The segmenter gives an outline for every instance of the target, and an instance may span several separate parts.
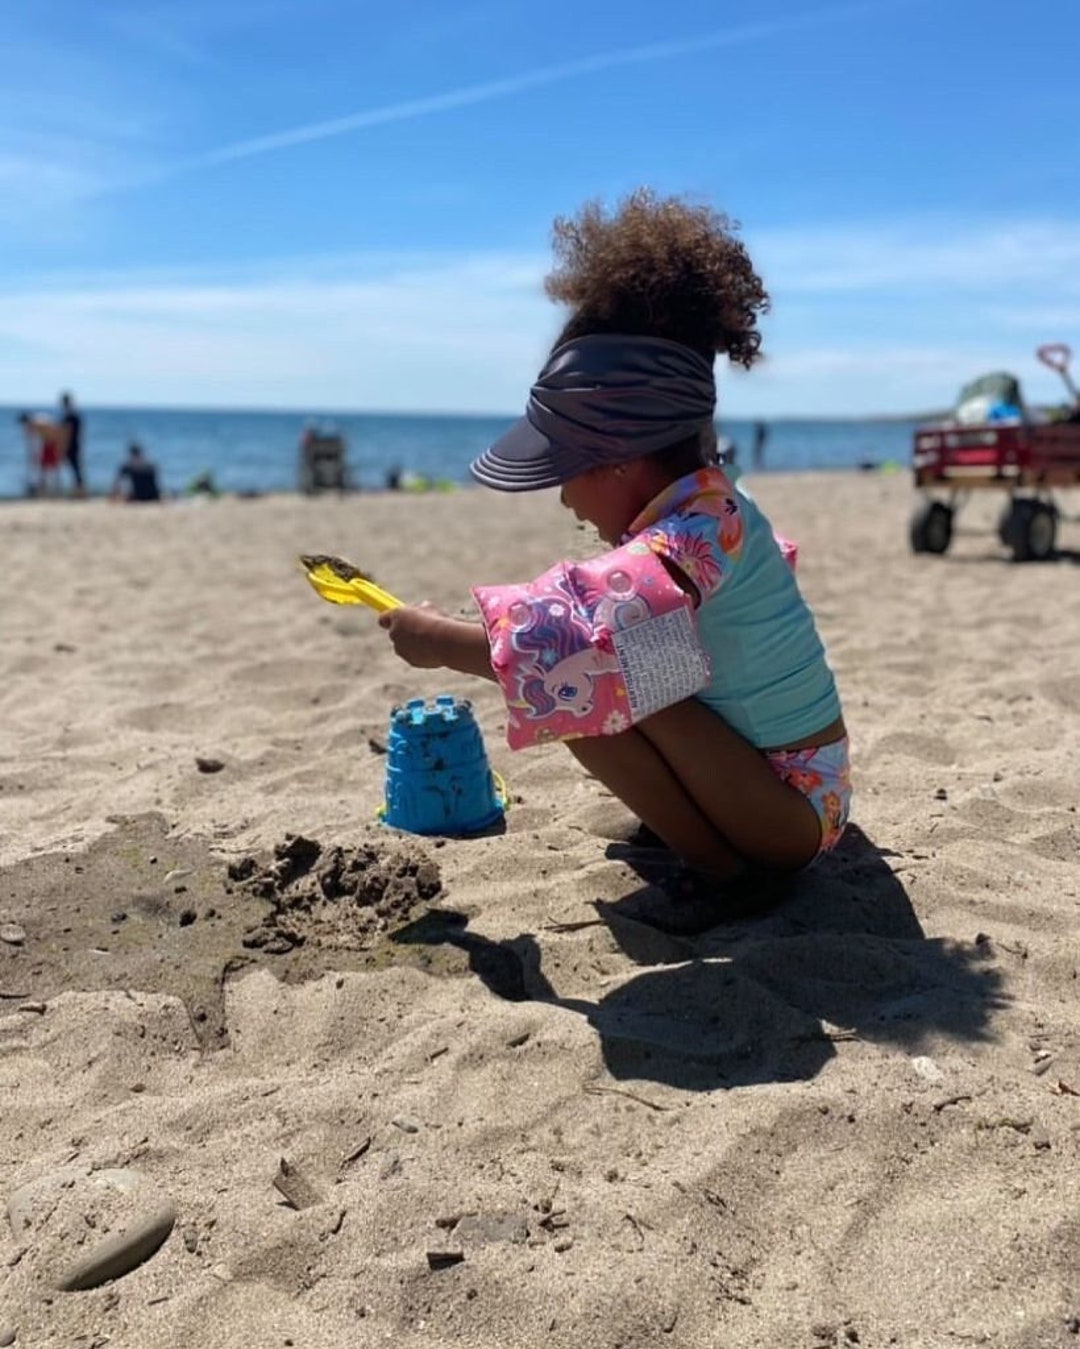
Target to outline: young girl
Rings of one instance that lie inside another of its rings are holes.
[[[529,585],[476,588],[484,627],[416,606],[392,610],[379,618],[399,656],[415,667],[452,669],[498,680],[507,697],[511,746],[564,738],[575,757],[686,863],[726,881],[752,868],[798,871],[840,838],[849,810],[848,745],[837,692],[814,622],[767,520],[754,502],[734,489],[715,459],[715,353],[749,368],[759,356],[757,320],[769,299],[728,219],[708,209],[641,190],[609,217],[596,204],[555,225],[556,268],[545,284],[550,297],[568,304],[572,312],[531,392],[525,417],[471,465],[475,478],[498,491],[560,489],[562,504],[595,527],[611,551],[586,563],[560,563]]]

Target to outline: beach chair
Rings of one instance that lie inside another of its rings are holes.
[[[345,440],[339,433],[306,433],[300,445],[299,489],[302,493],[313,494],[323,491],[346,491],[350,487]]]

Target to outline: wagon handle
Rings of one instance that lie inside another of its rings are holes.
[[[1073,399],[1080,402],[1080,393],[1075,384],[1069,371],[1069,365],[1072,353],[1070,348],[1065,343],[1051,343],[1040,346],[1037,350],[1036,355],[1039,360],[1060,375]]]

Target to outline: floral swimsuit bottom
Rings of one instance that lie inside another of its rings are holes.
[[[822,838],[818,856],[831,851],[841,838],[849,816],[852,792],[850,776],[849,740],[845,738],[822,746],[789,751],[765,752],[766,759],[778,777],[802,793],[814,808],[821,822]]]

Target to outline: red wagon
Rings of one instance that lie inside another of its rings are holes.
[[[985,417],[957,417],[943,423],[920,427],[915,433],[913,451],[914,483],[924,498],[911,519],[910,542],[914,552],[944,554],[951,544],[955,516],[972,490],[991,488],[1007,492],[1009,499],[999,521],[998,536],[1017,561],[1046,559],[1054,553],[1060,511],[1054,496],[1055,489],[1080,486],[1080,396],[1068,373],[1069,349],[1060,345],[1039,348],[1039,358],[1063,375],[1073,403],[1060,421],[1034,421],[1024,412],[1015,380],[1008,376],[989,376],[962,391],[958,412],[985,407]]]

